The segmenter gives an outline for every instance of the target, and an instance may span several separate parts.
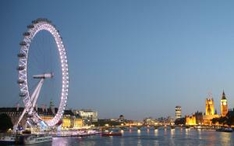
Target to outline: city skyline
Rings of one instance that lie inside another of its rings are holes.
[[[223,2],[219,1],[187,1],[183,0],[177,1],[130,1],[72,1],[68,2],[58,1],[22,1],[4,0],[0,2],[1,20],[0,34],[2,55],[0,62],[2,67],[0,79],[1,99],[0,107],[13,106],[19,101],[19,88],[16,82],[18,77],[16,69],[18,63],[19,43],[22,39],[22,34],[31,21],[41,17],[51,20],[60,32],[67,51],[70,79],[70,87],[67,108],[80,109],[92,109],[98,112],[100,118],[111,118],[123,115],[128,119],[142,119],[149,116],[156,117],[174,116],[174,108],[179,104],[182,108],[182,115],[189,115],[197,111],[205,111],[205,100],[211,92],[216,108],[220,112],[220,101],[223,91],[225,91],[229,107],[234,108],[234,21],[232,17],[234,13],[233,6],[234,2],[230,1]]]

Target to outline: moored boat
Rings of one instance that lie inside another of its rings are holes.
[[[0,144],[7,145],[11,145],[15,144],[15,141],[16,137],[12,135],[8,135],[4,136],[1,136],[0,139]]]
[[[233,132],[233,129],[230,127],[222,127],[217,129],[216,130],[216,131],[221,132]]]
[[[109,132],[104,132],[100,135],[105,136],[122,136],[122,133],[117,131],[111,131]]]
[[[52,133],[52,136],[55,137],[84,137],[94,135],[100,134],[100,132],[96,130],[72,130],[68,131],[61,131]]]
[[[19,144],[23,144],[23,137],[21,135],[11,134],[3,134],[1,135],[0,136],[0,145],[10,145]]]
[[[39,143],[52,142],[52,136],[51,135],[43,134],[32,134],[28,136],[25,136],[24,139],[24,144],[35,144]]]

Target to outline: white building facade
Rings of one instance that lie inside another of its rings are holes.
[[[80,115],[82,118],[84,120],[88,122],[97,122],[98,120],[98,112],[96,111],[94,111],[90,109],[82,109],[80,110],[75,110],[75,113]]]

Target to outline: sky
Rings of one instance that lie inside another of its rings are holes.
[[[234,108],[234,11],[233,7],[234,1],[206,0],[143,0],[122,0],[114,1],[102,0],[98,1],[94,0],[83,1],[79,0],[72,0],[68,2],[60,0],[42,0],[28,1],[0,0],[0,41],[1,56],[0,61],[1,68],[0,75],[1,107],[15,106],[18,99],[19,88],[16,82],[18,75],[16,69],[18,62],[17,54],[20,49],[19,42],[23,39],[22,34],[31,21],[41,17],[51,20],[59,31],[65,45],[68,59],[70,83],[67,109],[91,109],[97,111],[99,118],[116,118],[123,114],[126,119],[140,120],[147,117],[175,117],[175,106],[180,105],[182,109],[182,115],[189,115],[198,111],[205,112],[205,99],[213,96],[216,109],[220,114],[220,99],[224,90],[228,101],[229,108]]]

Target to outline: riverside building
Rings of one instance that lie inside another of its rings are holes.
[[[64,110],[64,112],[63,116],[61,120],[58,124],[62,126],[61,127],[62,129],[71,128],[79,128],[83,126],[83,122],[82,118],[78,115],[74,113],[70,110]],[[0,114],[6,114],[10,117],[13,124],[17,123],[19,118],[21,115],[24,109],[23,107],[3,107],[1,108],[0,109]],[[36,108],[36,111],[41,118],[46,121],[46,120],[50,120],[54,117],[58,110],[58,108],[49,108],[43,107],[41,108]],[[26,122],[27,117],[25,116],[24,116],[20,123],[21,126],[24,127]]]
[[[89,125],[93,122],[97,122],[98,120],[98,112],[96,111],[94,111],[90,109],[83,109],[79,110],[74,110],[74,113],[78,114],[79,115],[80,115],[84,122],[84,124]]]
[[[214,118],[225,117],[227,115],[228,111],[228,102],[224,90],[221,96],[220,105],[220,116],[215,109],[215,104],[213,98],[209,97],[210,98],[206,98],[205,105],[205,113],[202,115],[201,113],[197,113],[191,116],[186,116],[186,125],[212,125],[212,121],[210,121]]]

